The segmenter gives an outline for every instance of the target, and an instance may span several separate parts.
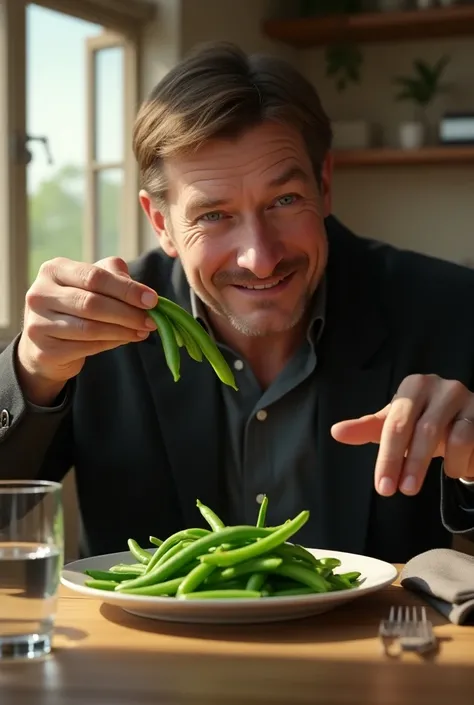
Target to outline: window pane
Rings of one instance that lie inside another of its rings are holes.
[[[85,50],[87,38],[102,33],[101,27],[61,13],[30,4],[27,8],[27,133],[33,137],[46,138],[46,144],[40,140],[32,140],[27,145],[32,157],[28,165],[29,235],[29,280],[34,279],[42,262],[58,255],[81,261],[83,257],[83,243],[85,204],[86,112],[86,73]],[[46,146],[50,149],[52,164],[48,158]]]
[[[100,170],[96,175],[97,228],[96,233],[96,255],[98,259],[119,254],[121,225],[123,221],[122,212],[123,199],[122,194],[124,177],[123,169],[119,168]]]
[[[124,117],[123,76],[123,67],[124,55],[122,47],[109,47],[96,51],[95,56],[96,84],[95,99],[96,113],[95,160],[102,163],[121,162],[123,158],[123,121]]]

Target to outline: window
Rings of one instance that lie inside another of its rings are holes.
[[[90,262],[113,253],[130,260],[140,252],[136,165],[131,149],[131,130],[138,102],[137,57],[141,24],[151,18],[153,10],[150,4],[141,1],[105,0],[0,0],[0,196],[3,206],[0,210],[0,344],[10,341],[20,330],[25,294],[43,261],[59,255]]]

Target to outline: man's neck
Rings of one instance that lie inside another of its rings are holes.
[[[206,310],[208,320],[217,339],[225,344],[245,360],[252,370],[262,389],[268,388],[279,375],[298,349],[303,341],[308,324],[308,316],[290,330],[276,334],[264,336],[245,336],[220,317],[215,315],[212,311]]]

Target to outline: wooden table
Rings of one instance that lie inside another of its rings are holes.
[[[54,654],[41,663],[1,664],[0,669],[0,705],[189,705],[299,705],[305,703],[368,705],[472,705],[474,701],[474,627],[455,627],[434,611],[428,610],[440,641],[438,653],[426,658],[412,654],[392,659],[383,654],[376,634],[379,620],[387,614],[391,604],[423,604],[414,595],[395,585],[328,613],[312,618],[285,623],[257,626],[196,626],[162,623],[131,616],[121,610],[61,588]]]

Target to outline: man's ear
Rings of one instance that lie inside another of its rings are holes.
[[[177,257],[178,253],[175,246],[168,227],[167,227],[164,214],[154,206],[152,199],[148,192],[142,189],[139,193],[139,201],[153,229],[157,235],[161,247],[167,255],[173,258]]]
[[[333,156],[331,152],[328,152],[323,163],[321,175],[321,184],[324,213],[325,218],[332,214],[332,188],[333,166]]]

